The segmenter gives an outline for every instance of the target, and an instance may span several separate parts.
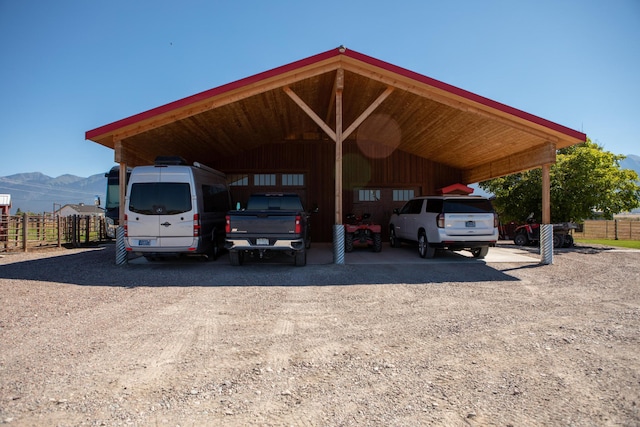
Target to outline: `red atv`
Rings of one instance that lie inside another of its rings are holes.
[[[531,245],[535,245],[539,244],[540,236],[540,224],[537,223],[532,212],[527,219],[525,225],[518,226],[515,230],[514,243],[519,246]],[[562,223],[560,224],[553,224],[553,247],[572,247],[574,243],[570,230],[577,228],[577,225],[573,223]]]
[[[373,248],[373,252],[380,252],[382,248],[381,226],[376,224],[371,224],[370,219],[370,214],[366,213],[360,216],[353,214],[347,214],[347,222],[345,225],[345,251],[350,252],[353,250],[354,244],[361,245],[366,245]]]

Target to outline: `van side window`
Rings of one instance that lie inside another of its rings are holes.
[[[203,201],[203,205],[204,212],[227,212],[230,208],[228,193],[226,187],[222,184],[208,185],[203,183],[202,187]]]
[[[426,212],[435,213],[441,213],[443,208],[443,200],[441,199],[429,199],[427,204],[426,211]]]
[[[187,212],[192,209],[191,201],[190,186],[188,183],[168,183],[151,182],[147,183],[135,183],[132,185],[129,204],[129,209],[133,212],[148,215],[172,215]]]

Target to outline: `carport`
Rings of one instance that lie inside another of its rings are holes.
[[[331,223],[334,231],[334,252],[339,253],[342,243],[338,241],[346,207],[351,208],[354,202],[342,199],[358,188],[370,188],[370,182],[391,188],[414,188],[421,194],[433,194],[436,189],[457,183],[469,184],[538,167],[542,168],[543,224],[550,224],[550,192],[549,167],[555,162],[556,150],[586,141],[585,134],[431,78],[342,47],[337,48],[252,76],[205,91],[86,132],[86,138],[114,150],[116,162],[120,164],[122,187],[126,168],[152,163],[157,155],[180,155],[190,162],[198,161],[231,174],[263,171],[308,172],[309,189],[323,206],[331,206],[332,217],[322,217],[320,225]],[[542,262],[552,263],[553,250],[543,240]],[[121,206],[124,202],[124,192],[121,187]],[[350,156],[345,164],[345,149]],[[551,226],[546,240],[551,241]]]

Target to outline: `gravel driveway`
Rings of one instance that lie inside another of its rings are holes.
[[[534,426],[545,425],[600,426],[640,426],[640,251],[584,246],[556,251],[553,265],[543,266],[535,262],[481,262],[471,258],[423,260],[406,264],[311,264],[299,269],[288,263],[252,262],[242,267],[231,267],[225,258],[212,263],[190,259],[116,266],[113,245],[93,248],[0,255],[0,423],[15,425],[168,425],[352,426],[369,425]]]

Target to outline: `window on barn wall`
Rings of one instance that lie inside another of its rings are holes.
[[[276,184],[276,174],[255,174],[254,177],[254,185],[257,186],[275,186]]]
[[[248,186],[249,184],[249,175],[247,174],[229,174],[231,175],[227,175],[227,179],[229,186]]]
[[[413,198],[415,193],[413,189],[394,189],[393,192],[393,201],[407,201]]]
[[[282,185],[285,186],[304,186],[304,174],[282,174]]]
[[[379,201],[381,198],[381,190],[377,189],[358,189],[357,192],[358,199],[357,200],[362,202],[364,201],[368,201],[372,202],[375,201]]]

